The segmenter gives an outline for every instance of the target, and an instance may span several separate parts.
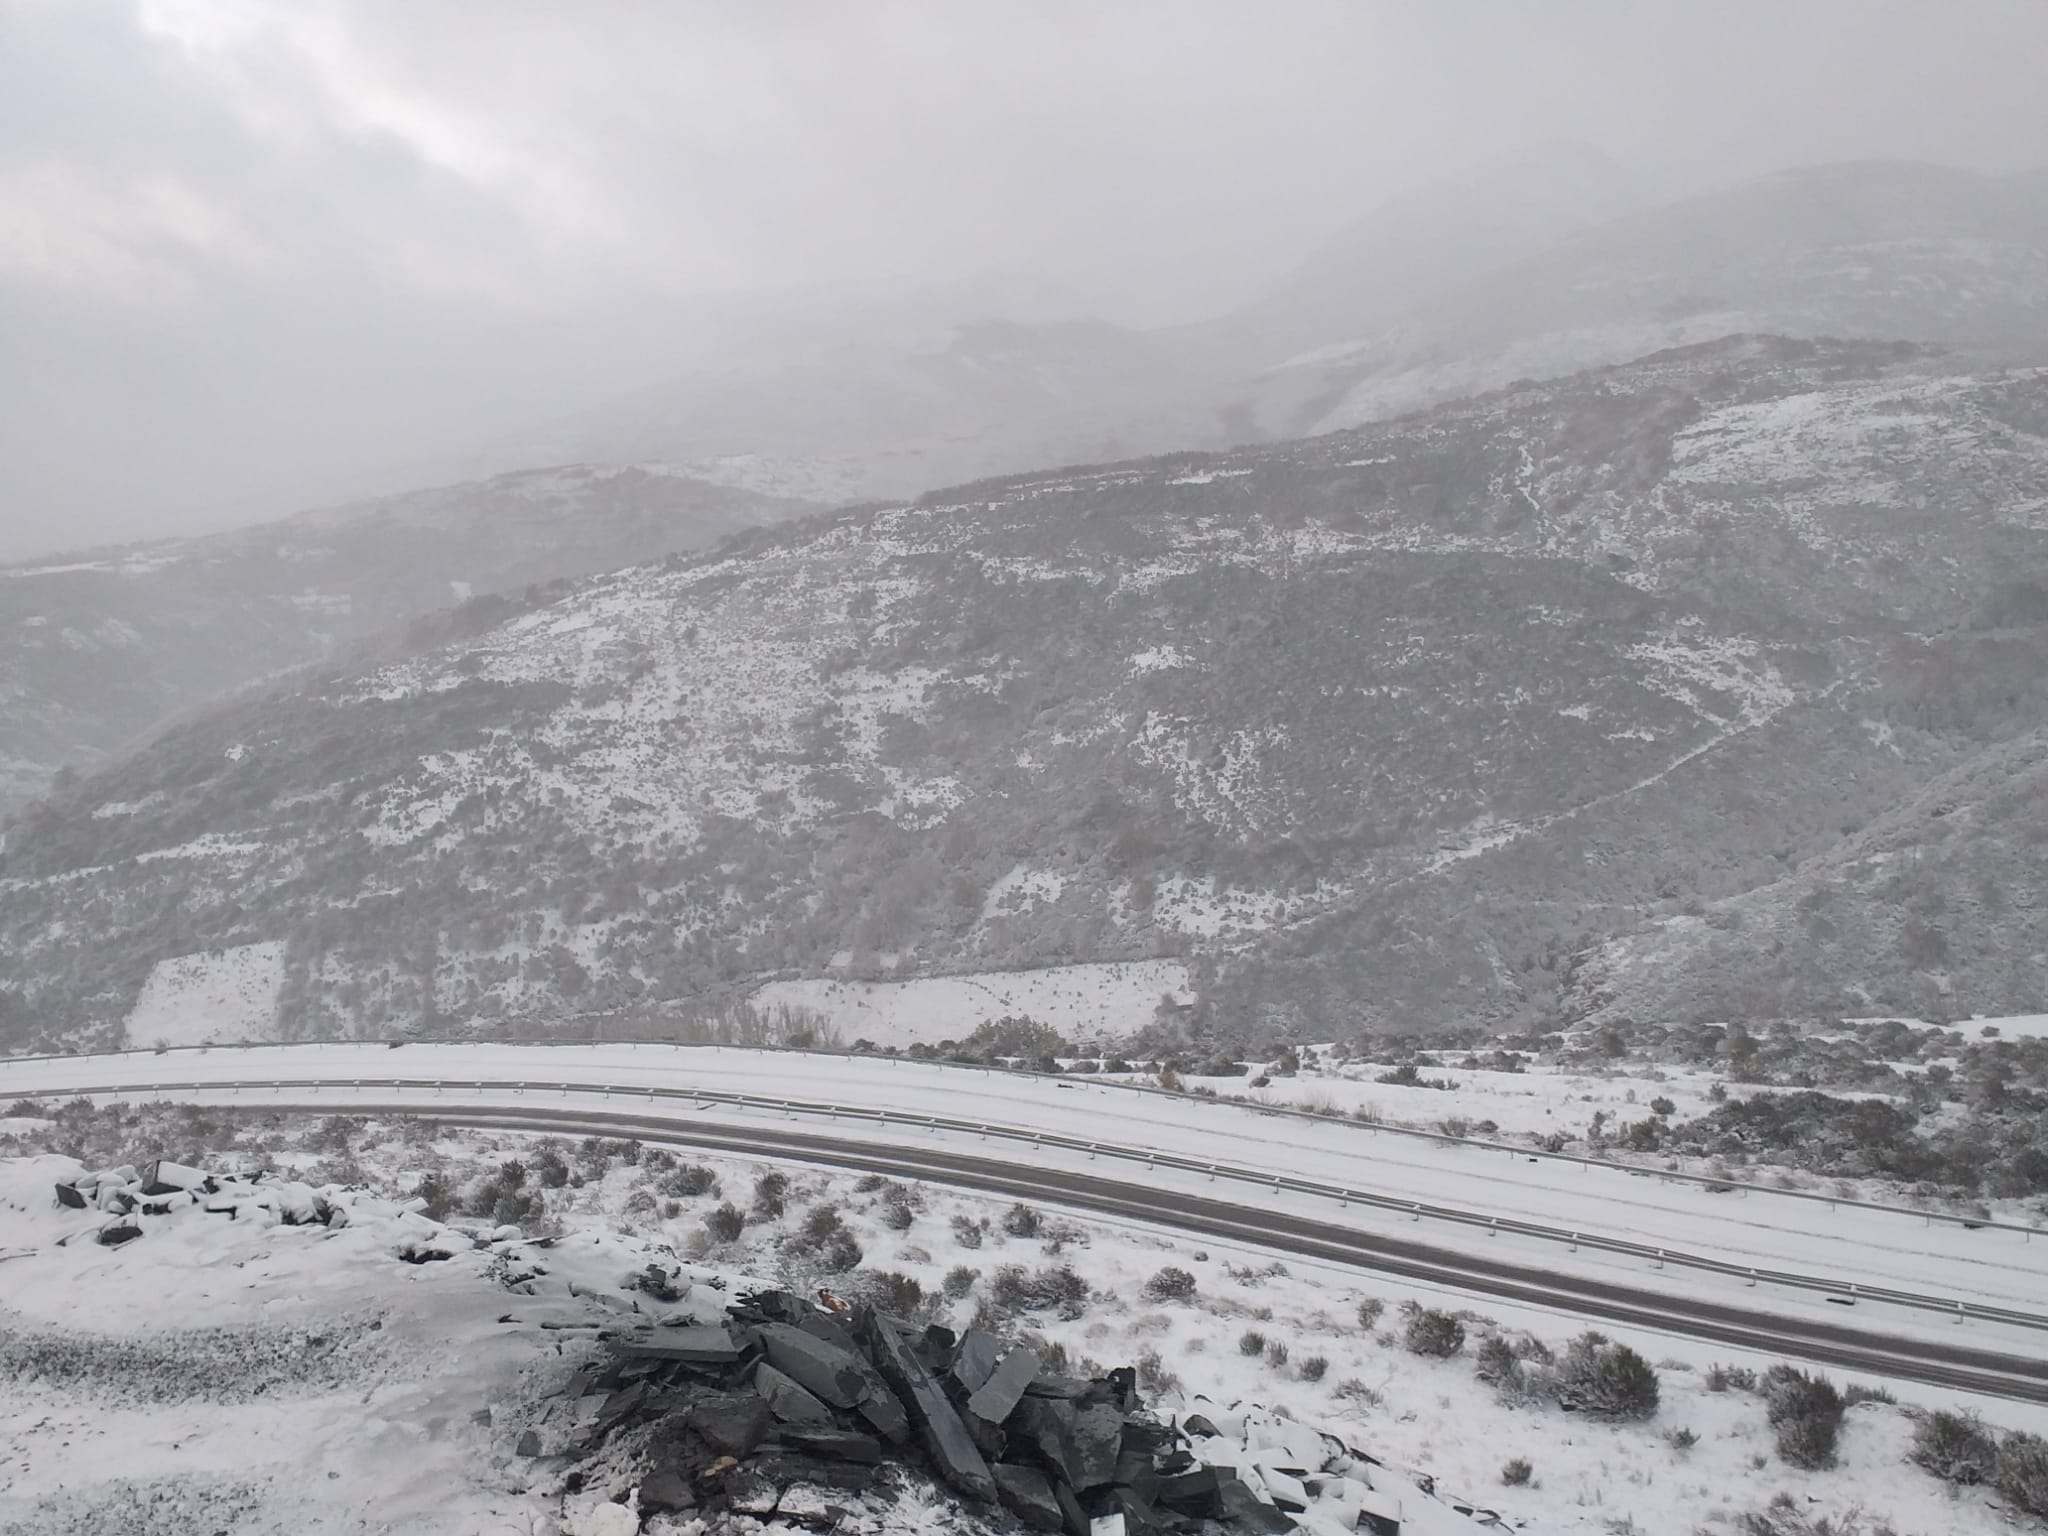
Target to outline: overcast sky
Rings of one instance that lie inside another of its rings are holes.
[[[1555,140],[1591,145],[1673,191],[1822,159],[1908,157],[2002,172],[2048,162],[2048,5],[2039,0],[1546,0],[1541,4],[1319,0],[925,0],[921,3],[541,0],[0,0],[0,557],[283,513],[350,480],[437,461],[481,437],[669,375],[717,348],[781,289],[807,289],[806,311],[932,290],[927,317],[1090,312],[1140,324],[1227,309],[1388,195]]]

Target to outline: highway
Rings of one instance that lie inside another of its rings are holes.
[[[2048,1364],[2032,1348],[1994,1350],[1965,1334],[1950,1340],[1909,1328],[1886,1329],[1884,1309],[1869,1307],[1840,1321],[1729,1303],[1701,1287],[1641,1283],[1472,1238],[1527,1233],[1654,1259],[1659,1270],[1693,1264],[1708,1272],[1743,1272],[1718,1259],[1547,1230],[1510,1215],[1416,1205],[1296,1176],[1177,1157],[1160,1151],[939,1116],[875,1110],[858,1104],[756,1099],[676,1085],[665,1088],[575,1079],[428,1079],[388,1072],[401,1059],[377,1050],[366,1058],[387,1072],[371,1076],[359,1056],[349,1077],[276,1075],[282,1052],[209,1055],[205,1073],[190,1073],[191,1057],[170,1061],[138,1055],[0,1064],[0,1097],[79,1092],[121,1098],[178,1097],[251,1112],[407,1116],[475,1127],[635,1137],[751,1157],[770,1157],[933,1182],[1097,1214],[1616,1324],[1687,1336],[1766,1354],[1990,1396],[2048,1403]],[[2048,1315],[2020,1308],[1968,1307],[1942,1295],[1856,1287],[1826,1276],[1751,1270],[1759,1303],[1776,1286],[1998,1323],[2002,1334],[2048,1328]],[[1397,1236],[1355,1218],[1392,1210],[1453,1224],[1452,1243]],[[988,1155],[960,1145],[968,1137],[1037,1143],[1044,1155]],[[1320,1216],[1263,1193],[1321,1195],[1328,1208]],[[1189,1172],[1204,1176],[1215,1192],[1190,1187]],[[824,1117],[844,1125],[829,1129],[797,1123]],[[542,1051],[522,1065],[556,1064]]]

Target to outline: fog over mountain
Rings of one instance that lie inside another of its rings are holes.
[[[1654,8],[1586,0],[1537,7],[1165,4],[550,6],[295,5],[7,0],[0,17],[0,555],[17,556],[270,519],[301,508],[579,458],[800,456],[813,486],[928,489],[964,474],[1302,427],[1336,379],[1241,386],[1284,357],[1408,324],[1404,306],[1644,210],[1794,166],[1890,159],[2008,175],[2048,162],[2033,65],[2048,49],[2048,14],[2012,4],[1851,3]],[[1522,337],[1451,337],[1427,319],[1345,383],[1404,377],[1468,341],[1504,354]],[[862,409],[832,417],[819,400],[853,395]],[[789,392],[789,419],[756,408]]]

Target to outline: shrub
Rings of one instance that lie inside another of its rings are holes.
[[[806,1214],[800,1230],[804,1239],[817,1243],[824,1243],[835,1234],[844,1230],[843,1218],[837,1206],[824,1204],[813,1205]]]
[[[2013,1505],[2033,1515],[2048,1516],[2048,1439],[2026,1432],[2012,1432],[2005,1436],[1998,1447],[1996,1481],[1999,1493]]]
[[[900,1200],[892,1200],[883,1207],[882,1218],[884,1226],[890,1230],[901,1233],[908,1230],[914,1222],[914,1211],[908,1203]]]
[[[1698,1434],[1686,1426],[1668,1430],[1664,1438],[1669,1446],[1675,1451],[1681,1454],[1689,1453],[1698,1444]]]
[[[1767,1420],[1774,1431],[1778,1455],[1789,1464],[1809,1470],[1834,1466],[1844,1405],[1839,1393],[1824,1376],[1813,1376],[1787,1365],[1772,1366],[1764,1379]]]
[[[663,1173],[657,1186],[663,1195],[676,1199],[695,1198],[719,1192],[719,1182],[715,1174],[709,1169],[700,1165],[685,1165],[671,1168]]]
[[[843,1227],[837,1227],[818,1246],[817,1255],[819,1266],[827,1273],[842,1274],[858,1268],[864,1256],[861,1246],[851,1233]]]
[[[1384,1301],[1375,1297],[1368,1297],[1360,1300],[1357,1305],[1356,1311],[1359,1327],[1369,1332],[1375,1328],[1384,1311]]]
[[[942,1283],[943,1292],[949,1299],[958,1300],[965,1297],[979,1278],[979,1271],[965,1265],[958,1265],[949,1270]]]
[[[735,1205],[727,1200],[707,1215],[704,1222],[706,1232],[714,1243],[731,1243],[739,1237],[746,1223],[745,1214]]]
[[[1239,1342],[1240,1353],[1247,1358],[1263,1356],[1267,1341],[1263,1332],[1255,1329],[1245,1331],[1241,1336]]]
[[[770,1170],[756,1177],[754,1193],[754,1210],[757,1218],[771,1220],[781,1217],[784,1213],[788,1186],[788,1177],[780,1171]]]
[[[1509,1486],[1524,1486],[1530,1483],[1533,1475],[1533,1465],[1526,1457],[1515,1457],[1504,1463],[1500,1473],[1503,1484]]]
[[[1475,1351],[1475,1373],[1480,1381],[1494,1385],[1508,1383],[1518,1371],[1519,1363],[1513,1347],[1505,1336],[1496,1333],[1488,1335],[1480,1341]]]
[[[1435,1358],[1446,1358],[1457,1353],[1464,1346],[1465,1330],[1462,1322],[1453,1314],[1440,1309],[1420,1307],[1411,1303],[1404,1306],[1406,1317],[1403,1340],[1406,1348],[1412,1353]]]
[[[1719,1392],[1730,1390],[1755,1391],[1757,1384],[1755,1372],[1745,1367],[1723,1365],[1716,1363],[1709,1368],[1704,1377],[1704,1385],[1708,1391]]]
[[[1012,1237],[1029,1238],[1039,1235],[1043,1227],[1043,1216],[1033,1208],[1020,1202],[1014,1205],[1005,1215],[1002,1222],[1003,1230]]]
[[[924,1292],[921,1284],[913,1277],[899,1272],[877,1271],[863,1277],[855,1288],[861,1296],[883,1312],[903,1316],[911,1316],[924,1301]]]
[[[548,1146],[534,1160],[534,1171],[543,1187],[554,1189],[563,1188],[570,1183],[571,1169],[558,1150]]]
[[[1267,1361],[1276,1368],[1284,1367],[1288,1362],[1290,1354],[1289,1348],[1284,1341],[1274,1340],[1267,1345]]]
[[[1195,1296],[1196,1278],[1187,1270],[1171,1266],[1160,1269],[1144,1283],[1143,1294],[1146,1299],[1156,1302],[1188,1302]]]
[[[1991,1482],[1997,1477],[1999,1448],[1977,1415],[1938,1410],[1925,1414],[1916,1426],[1909,1455],[1913,1463],[1944,1482],[1967,1486]]]
[[[951,1225],[954,1238],[959,1247],[969,1249],[980,1249],[983,1244],[983,1228],[981,1224],[963,1214],[953,1217]]]
[[[430,1171],[421,1180],[415,1192],[418,1197],[424,1200],[423,1214],[434,1221],[444,1221],[453,1212],[456,1198],[455,1191],[445,1176],[440,1171]]]
[[[1897,1401],[1895,1395],[1883,1387],[1860,1384],[1852,1384],[1842,1390],[1842,1394],[1845,1407],[1853,1407],[1866,1402],[1873,1402],[1896,1407]]]
[[[1341,1399],[1358,1402],[1374,1408],[1383,1406],[1383,1397],[1376,1389],[1356,1378],[1346,1378],[1338,1383],[1332,1394]]]
[[[1660,1385],[1655,1369],[1636,1350],[1589,1331],[1573,1341],[1556,1372],[1554,1394],[1561,1407],[1597,1416],[1623,1420],[1642,1420],[1656,1415],[1660,1399]]]
[[[1177,1390],[1181,1384],[1177,1376],[1165,1368],[1162,1357],[1156,1348],[1146,1347],[1138,1353],[1135,1363],[1135,1368],[1138,1382],[1147,1392],[1155,1395]]]
[[[1082,1315],[1087,1297],[1086,1282],[1069,1266],[1047,1266],[1033,1273],[1018,1265],[1005,1265],[996,1271],[989,1282],[989,1295],[998,1306],[1010,1310],[1057,1310],[1062,1317],[1073,1318]]]
[[[1327,1373],[1329,1362],[1326,1356],[1314,1355],[1302,1359],[1297,1366],[1297,1370],[1302,1379],[1309,1382],[1320,1382]]]

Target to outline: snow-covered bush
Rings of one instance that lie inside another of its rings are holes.
[[[2048,1439],[2026,1432],[2013,1432],[2005,1436],[1998,1447],[1996,1483],[1999,1493],[2012,1504],[2030,1514],[2048,1516]]]
[[[1360,1328],[1369,1332],[1375,1328],[1384,1311],[1385,1302],[1378,1297],[1365,1297],[1357,1303],[1356,1314]]]
[[[1458,1317],[1447,1311],[1408,1303],[1404,1305],[1405,1319],[1403,1341],[1410,1353],[1444,1359],[1459,1352],[1465,1341],[1465,1327]]]
[[[949,1270],[943,1280],[943,1292],[949,1299],[958,1300],[965,1297],[979,1278],[979,1271],[965,1265],[958,1265]]]
[[[1779,1456],[1791,1465],[1811,1470],[1834,1466],[1844,1407],[1840,1394],[1825,1376],[1814,1376],[1785,1364],[1772,1367],[1764,1379],[1767,1419],[1774,1432]]]
[[[1239,1343],[1240,1354],[1248,1358],[1255,1358],[1263,1355],[1267,1344],[1266,1335],[1261,1331],[1254,1329],[1244,1331],[1240,1338]]]
[[[1043,1227],[1043,1216],[1034,1208],[1021,1202],[1014,1205],[1005,1215],[1002,1222],[1003,1230],[1012,1237],[1027,1238],[1038,1236]]]
[[[704,1220],[705,1230],[713,1242],[722,1244],[734,1242],[740,1235],[746,1224],[745,1214],[730,1201],[726,1201],[709,1213]]]
[[[1550,1393],[1565,1408],[1595,1416],[1626,1420],[1640,1420],[1655,1416],[1661,1397],[1657,1373],[1647,1360],[1631,1348],[1589,1331],[1573,1341],[1555,1372]]]
[[[1504,1484],[1510,1486],[1525,1486],[1531,1481],[1533,1474],[1533,1465],[1527,1458],[1518,1456],[1507,1461],[1501,1469],[1501,1479]]]
[[[1966,1486],[1990,1482],[1998,1475],[1998,1447],[1977,1415],[1937,1409],[1921,1417],[1914,1432],[1910,1457],[1913,1463],[1942,1481]]]
[[[1196,1291],[1196,1280],[1192,1273],[1183,1268],[1168,1266],[1159,1270],[1146,1281],[1143,1288],[1143,1295],[1148,1300],[1156,1302],[1186,1302],[1192,1300]]]

